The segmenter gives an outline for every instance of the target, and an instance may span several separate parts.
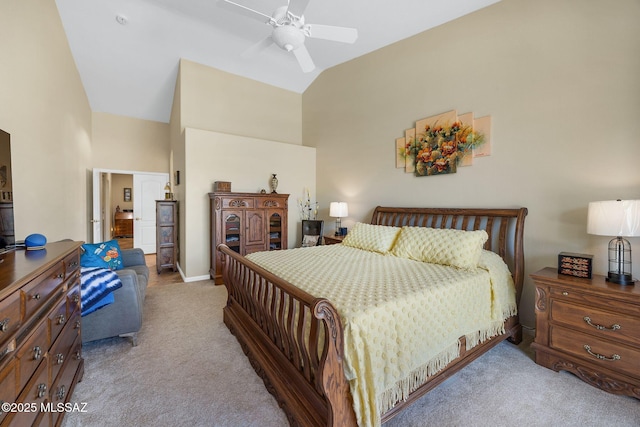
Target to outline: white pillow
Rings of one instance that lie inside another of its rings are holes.
[[[452,229],[438,229],[422,227],[414,227],[404,226],[401,231],[393,248],[392,254],[399,257],[420,261],[445,265],[466,269],[477,268],[484,244],[489,237],[485,230],[467,231]]]
[[[384,254],[388,253],[392,247],[400,230],[399,227],[388,226],[367,224],[358,222],[352,228],[344,238],[342,242],[343,245],[374,252],[378,252]]]

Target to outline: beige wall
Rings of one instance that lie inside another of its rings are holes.
[[[189,182],[184,195],[189,204],[185,219],[188,226],[181,237],[189,242],[188,252],[182,259],[182,269],[192,278],[208,275],[210,250],[209,225],[210,218],[208,193],[213,191],[213,182],[218,181],[231,181],[233,192],[258,192],[262,189],[269,191],[269,179],[272,173],[276,173],[279,180],[278,193],[289,194],[288,245],[293,248],[301,238],[297,200],[302,194],[304,188],[309,186],[311,193],[315,194],[316,161],[314,148],[253,138],[187,128],[185,132],[187,169],[185,182]]]
[[[282,182],[290,181],[281,190],[301,194],[305,185],[315,190],[315,149],[300,147],[302,140],[302,95],[182,59],[181,61],[169,128],[173,172],[181,170],[181,184],[174,189],[180,204],[180,267],[187,280],[207,275],[209,267],[208,207],[209,201],[207,194],[216,180],[232,181],[232,190],[255,192],[267,187],[271,172],[283,177]],[[294,239],[297,224],[296,209],[290,213],[290,239]]]
[[[0,127],[11,135],[16,238],[21,239],[34,232],[42,233],[51,241],[67,238],[85,240],[88,234],[88,190],[90,159],[91,111],[54,2],[50,0],[1,0],[0,5],[0,50],[2,57],[0,64]]]
[[[282,89],[183,59],[180,64],[181,119],[182,129],[189,127],[301,145],[302,137],[302,110],[301,106],[302,98],[300,94]]]
[[[169,169],[170,139],[169,124],[121,116],[105,113],[94,113],[92,123],[92,155],[94,168],[111,169],[128,171],[157,172],[167,173]]]
[[[606,248],[609,238],[586,235],[586,209],[589,201],[623,198],[640,199],[640,142],[640,54],[640,3],[636,0],[621,0],[613,3],[602,0],[505,0],[485,9],[324,72],[303,95],[303,144],[317,147],[317,186],[322,206],[339,199],[349,202],[349,217],[343,223],[350,227],[355,221],[368,220],[375,205],[414,206],[528,206],[525,245],[528,274],[545,266],[557,266],[557,252],[568,251],[595,254],[595,270],[607,272]],[[473,167],[458,168],[458,174],[417,178],[394,167],[394,140],[419,119],[453,109],[492,117],[492,156],[475,160]],[[520,313],[525,324],[534,325],[534,288],[528,277]],[[634,238],[634,273],[640,278],[640,239]]]

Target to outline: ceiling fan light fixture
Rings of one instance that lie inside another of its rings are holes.
[[[294,26],[288,25],[277,27],[273,30],[272,37],[273,41],[281,48],[289,52],[294,50],[303,45],[305,40],[305,36],[303,32],[299,29]]]

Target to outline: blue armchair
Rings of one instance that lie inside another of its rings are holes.
[[[114,302],[87,315],[82,318],[82,341],[87,342],[117,336],[131,338],[133,346],[137,346],[137,334],[142,325],[143,315],[143,304],[145,297],[149,274],[143,251],[137,248],[121,250],[124,268],[116,271],[122,282],[122,287],[113,292]]]

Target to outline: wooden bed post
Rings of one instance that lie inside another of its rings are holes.
[[[325,299],[317,299],[314,303],[313,313],[315,317],[323,321],[325,328],[325,346],[323,350],[320,376],[322,380],[322,385],[328,405],[328,413],[327,418],[328,426],[342,427],[357,426],[349,385],[345,377],[343,367],[343,360],[344,348],[342,328],[340,318],[334,307]]]

